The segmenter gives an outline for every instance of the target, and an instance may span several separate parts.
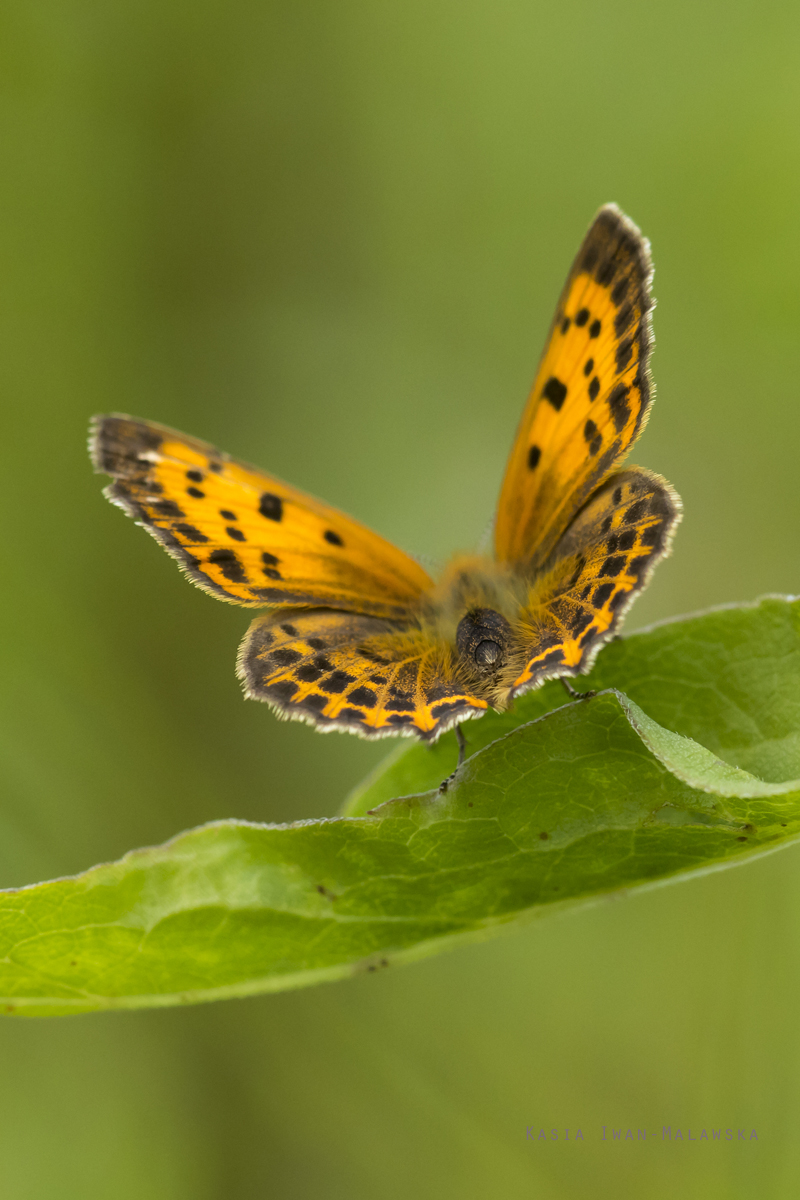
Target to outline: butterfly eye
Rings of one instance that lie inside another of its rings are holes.
[[[456,635],[456,643],[460,656],[469,662],[482,673],[490,673],[502,666],[513,633],[507,619],[493,609],[484,608],[473,610],[466,614],[459,623]]]
[[[474,652],[474,656],[476,663],[480,666],[492,666],[500,659],[502,652],[501,648],[496,642],[486,639],[476,646]]]

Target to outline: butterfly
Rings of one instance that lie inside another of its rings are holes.
[[[222,600],[265,611],[253,620],[240,649],[237,668],[247,696],[265,701],[282,717],[305,720],[321,730],[343,729],[368,737],[411,734],[429,742],[459,722],[510,706],[515,697],[549,679],[586,673],[667,551],[680,514],[680,500],[665,479],[638,466],[618,467],[644,426],[653,397],[648,362],[652,346],[649,243],[614,204],[599,209],[571,268],[508,462],[495,519],[493,556],[457,556],[435,581],[421,564],[355,520],[313,497],[202,442],[155,423],[117,414],[93,420],[90,447],[95,469],[114,478],[104,494],[152,533],[195,584]]]

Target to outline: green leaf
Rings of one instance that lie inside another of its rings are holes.
[[[794,598],[766,597],[753,604],[726,607],[664,623],[612,642],[601,654],[591,675],[576,682],[582,690],[614,687],[628,695],[656,721],[701,743],[726,761],[773,782],[800,777],[800,604]],[[432,749],[418,744],[399,747],[345,802],[343,813],[361,815],[392,797],[433,788],[454,769],[458,755],[454,736],[445,736]],[[516,728],[568,702],[561,683],[555,681],[520,698],[509,713],[492,713],[463,725],[470,754]]]
[[[216,822],[80,875],[0,894],[0,1002],[6,1012],[37,1015],[194,1002],[299,986],[417,958],[461,940],[486,936],[509,924],[605,894],[730,864],[785,844],[800,835],[800,604],[769,598],[756,605],[722,610],[653,628],[607,647],[589,682],[605,689],[590,700],[566,703],[556,684],[523,699],[512,714],[491,714],[467,727],[471,755],[444,794],[434,785],[452,768],[455,746],[404,750],[361,792],[358,804],[377,804],[389,785],[423,792],[383,804],[375,813],[271,827],[232,821]]]

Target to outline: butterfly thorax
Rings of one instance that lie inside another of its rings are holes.
[[[530,585],[520,574],[488,557],[459,555],[450,562],[422,608],[420,622],[425,635],[438,643],[454,674],[475,694],[496,708],[502,709],[508,706],[510,685],[519,673],[519,664],[525,650],[520,641],[521,628],[520,617],[530,590]]]

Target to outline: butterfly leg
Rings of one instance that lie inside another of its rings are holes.
[[[454,730],[458,744],[459,751],[458,760],[455,771],[442,782],[439,787],[439,794],[444,794],[447,792],[450,782],[454,779],[457,772],[464,762],[466,755],[466,747],[467,743],[460,725],[456,725]]]
[[[560,680],[569,697],[574,700],[586,700],[594,697],[598,693],[594,690],[581,691],[574,688],[564,677],[560,677]]]
[[[460,768],[464,761],[466,756],[466,740],[460,725],[456,725],[455,730],[454,730],[458,744],[459,750],[457,769]]]

